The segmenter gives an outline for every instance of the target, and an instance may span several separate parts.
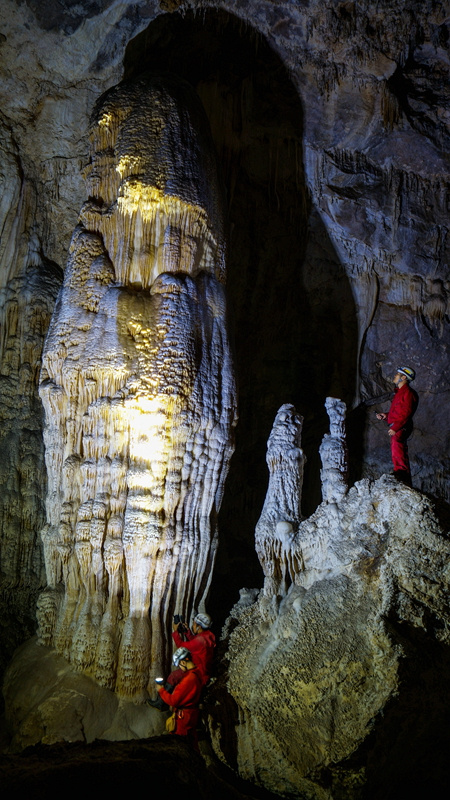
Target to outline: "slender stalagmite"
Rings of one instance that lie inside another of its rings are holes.
[[[64,282],[46,342],[40,390],[46,413],[45,445],[48,477],[47,522],[43,536],[48,585],[38,604],[41,643],[52,646],[78,668],[121,695],[141,702],[146,696],[149,679],[168,665],[171,614],[203,608],[211,577],[217,543],[216,520],[233,443],[236,408],[235,382],[226,328],[225,280],[225,237],[221,193],[209,128],[197,97],[186,83],[170,77],[146,76],[110,89],[97,104],[91,124],[91,159],[86,171],[88,201],[84,205],[72,240]]]
[[[327,397],[325,405],[330,421],[330,432],[324,435],[320,448],[320,455],[322,463],[321,476],[322,494],[324,502],[339,502],[344,497],[348,490],[348,453],[346,441],[346,404],[339,398]]]
[[[264,594],[269,597],[285,594],[288,585],[295,580],[295,576],[301,569],[293,544],[301,518],[301,500],[304,465],[306,461],[301,445],[301,437],[303,420],[292,404],[284,404],[277,413],[271,433],[268,440],[266,459],[270,474],[268,490],[262,512],[255,529],[255,541],[256,551],[264,573]]]

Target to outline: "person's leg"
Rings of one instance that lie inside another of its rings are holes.
[[[197,707],[190,709],[178,709],[176,715],[176,727],[175,734],[181,736],[185,736],[187,740],[196,751],[199,752],[198,738],[196,729],[199,715],[199,711]]]
[[[412,487],[411,475],[407,444],[407,437],[404,436],[403,432],[399,432],[391,437],[391,451],[394,474],[395,478],[409,486]]]

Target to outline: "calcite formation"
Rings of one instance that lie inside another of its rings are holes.
[[[422,647],[450,642],[449,568],[450,542],[429,499],[385,476],[374,482],[362,480],[344,494],[340,468],[330,481],[330,461],[341,468],[345,448],[342,436],[344,407],[337,399],[327,399],[332,431],[322,450],[328,494],[312,516],[300,522],[280,553],[272,527],[272,551],[266,546],[261,560],[261,521],[255,537],[265,576],[264,588],[255,599],[255,591],[244,590],[223,631],[227,644],[224,662],[228,668],[213,690],[208,715],[215,752],[242,775],[282,795],[328,800],[335,796],[321,779],[321,772],[348,758],[368,736],[390,700],[402,694],[400,675],[402,661],[412,655],[406,638],[394,634],[396,624],[422,633]],[[272,578],[285,570],[285,564],[296,565],[291,584]],[[292,493],[293,505],[290,516],[298,514],[297,494]],[[355,783],[364,782],[363,769]],[[281,470],[290,471],[287,459]],[[270,483],[266,504],[271,504]],[[290,518],[288,507],[282,517]],[[277,485],[284,485],[280,474]]]
[[[301,445],[303,419],[291,404],[284,404],[277,413],[268,442],[266,459],[269,470],[269,484],[261,516],[255,528],[255,547],[264,575],[264,593],[267,597],[284,596],[291,583],[300,582],[305,568],[303,556],[302,540],[299,527],[302,520],[301,505],[304,466],[306,461]],[[330,432],[324,436],[320,449],[322,464],[321,477],[323,502],[338,503],[348,491],[348,455],[345,430],[346,404],[338,398],[327,397],[325,404],[330,422]]]
[[[330,422],[330,432],[324,436],[319,450],[322,463],[321,477],[322,497],[324,501],[337,502],[345,495],[348,489],[348,450],[346,442],[346,404],[338,398],[327,397],[325,404]]]
[[[301,435],[303,419],[291,404],[284,404],[277,413],[268,442],[266,459],[270,474],[267,494],[263,509],[255,530],[255,539],[256,551],[265,575],[264,592],[269,596],[285,593],[286,589],[300,568],[295,559],[291,545],[296,534],[301,517],[301,495],[305,457],[301,447]]]
[[[44,437],[48,478],[47,523],[42,533],[48,586],[38,602],[39,639],[108,688],[137,701],[146,697],[148,680],[168,665],[171,616],[175,610],[189,617],[194,609],[202,609],[208,589],[217,546],[217,516],[230,456],[236,415],[235,386],[225,319],[225,241],[222,199],[208,127],[195,94],[182,80],[148,76],[111,88],[96,106],[91,126],[91,159],[86,171],[88,201],[84,204],[71,244],[64,284],[46,340],[40,387],[46,418]]]
[[[95,99],[124,78],[167,65],[195,86],[203,102],[223,168],[231,230],[228,272],[235,333],[242,425],[222,525],[229,547],[216,574],[215,601],[225,612],[238,585],[257,585],[253,532],[264,498],[264,447],[275,410],[290,397],[306,417],[302,446],[308,456],[302,509],[312,513],[319,496],[319,446],[326,424],[322,406],[326,396],[342,397],[347,403],[351,482],[391,470],[389,444],[374,415],[373,399],[387,394],[397,365],[408,362],[416,371],[420,401],[410,446],[414,487],[450,500],[448,420],[449,391],[448,158],[449,19],[445,4],[418,0],[282,0],[200,0],[98,0],[63,1],[3,0],[0,42],[0,271],[1,399],[0,507],[2,659],[8,661],[15,647],[35,630],[35,595],[43,582],[41,530],[45,516],[46,479],[43,467],[43,413],[36,392],[42,346],[71,238],[85,194],[82,175],[88,144],[88,121]],[[184,223],[174,223],[162,249],[151,216],[154,202],[166,231],[173,214],[183,217],[184,200],[194,209],[189,222],[204,239],[206,278],[216,246],[203,222],[209,214],[219,218],[203,196],[162,191],[158,176],[141,190],[132,162],[141,152],[121,152],[108,177],[110,130],[106,106],[96,156],[87,175],[90,187],[71,261],[75,315],[63,306],[57,314],[68,330],[69,360],[55,366],[55,430],[61,421],[57,393],[73,380],[79,404],[70,406],[63,436],[68,452],[58,454],[65,478],[50,477],[54,500],[52,522],[63,539],[44,536],[54,574],[66,570],[68,582],[42,596],[39,613],[42,641],[60,641],[72,662],[116,688],[119,651],[127,621],[130,600],[124,560],[120,492],[103,499],[103,487],[123,486],[124,451],[111,443],[128,436],[136,449],[138,420],[152,416],[132,408],[134,362],[150,364],[146,323],[132,335],[127,331],[153,310],[189,302],[190,294],[165,291],[170,284],[156,273],[162,268],[178,288],[201,278],[172,271],[167,247],[190,264],[190,247]],[[283,513],[265,538],[267,585],[263,614],[281,602],[291,580],[299,592],[305,547],[327,562],[330,551],[322,532],[299,548],[300,519],[285,519]],[[332,531],[335,511],[349,500],[342,483],[324,449],[322,493],[329,509],[323,525]],[[54,698],[45,704],[36,741],[59,730],[51,707],[67,708]],[[93,508],[66,504],[66,487],[76,497],[82,465]],[[110,729],[91,726],[76,702],[76,736],[95,736]],[[128,475],[130,510],[144,470],[134,455]],[[153,267],[143,275],[144,248],[139,249],[144,228]],[[105,451],[108,436],[114,453],[97,459],[94,439]],[[99,341],[107,352],[103,377],[98,370]],[[134,435],[121,419],[111,422],[121,402]],[[98,666],[97,621],[106,649]],[[96,547],[104,524],[111,530],[103,548]],[[417,620],[431,613],[427,607],[415,604]],[[92,560],[99,566],[99,576],[88,576]],[[184,175],[194,160],[179,158]],[[68,444],[81,429],[80,448]],[[153,377],[153,366],[144,367],[145,382]],[[412,609],[406,592],[399,607]],[[118,256],[120,237],[129,251]],[[111,393],[97,396],[111,379]],[[276,571],[269,557],[274,553],[280,560]],[[31,659],[20,675],[36,669]],[[129,394],[114,396],[120,383]],[[132,725],[133,736],[149,729]],[[61,607],[70,595],[73,609]],[[141,652],[148,655],[148,634]],[[79,531],[76,550],[71,535]]]
[[[2,670],[17,645],[35,630],[34,611],[37,593],[43,584],[43,559],[39,541],[39,531],[45,519],[42,476],[44,465],[42,434],[42,410],[37,390],[43,344],[62,277],[61,271],[42,256],[39,238],[28,234],[36,209],[36,196],[32,185],[24,177],[17,145],[7,126],[0,120],[0,178],[2,185],[0,204],[0,509],[0,627],[2,634],[2,646],[0,650],[0,670]]]
[[[88,2],[68,3],[3,0],[0,70],[2,212],[9,218],[2,232],[1,282],[9,280],[19,255],[29,249],[33,263],[65,265],[69,242],[84,194],[80,167],[85,158],[87,123],[94,99],[122,78],[124,68],[135,75],[150,62],[159,67],[169,61],[202,93],[225,169],[233,233],[234,303],[236,308],[241,407],[246,418],[241,471],[234,486],[242,486],[258,429],[263,450],[266,426],[285,397],[293,397],[306,413],[317,415],[325,395],[343,396],[348,406],[387,392],[394,368],[407,356],[416,370],[420,403],[410,448],[414,485],[449,500],[448,424],[445,413],[448,403],[449,310],[447,185],[448,181],[448,15],[441,3],[365,1],[348,5],[347,0],[312,0],[308,2],[202,0],[202,13],[196,13],[190,2]],[[364,406],[349,421],[359,450],[352,460],[352,477],[377,476],[391,467],[387,439]],[[247,519],[248,497],[242,497],[239,507],[239,539],[250,542],[262,499],[255,487]],[[38,543],[45,493],[44,481],[37,485],[28,541],[33,540],[33,561],[41,562]],[[33,385],[4,389],[18,406],[26,397],[35,402]],[[2,480],[2,500],[9,509],[18,495],[10,474]],[[10,548],[24,548],[6,510],[4,536]],[[42,450],[42,426],[36,410],[34,454]],[[7,585],[25,580],[14,567],[14,577],[4,576]],[[282,308],[277,340],[273,310]],[[283,227],[283,219],[295,211],[293,227]],[[278,54],[278,69],[266,57],[267,51]],[[225,44],[232,29],[240,47]],[[12,304],[19,285],[13,282],[8,289]],[[27,337],[29,320],[19,319],[19,326]],[[11,616],[18,615],[11,595]],[[260,77],[255,80],[255,51]]]

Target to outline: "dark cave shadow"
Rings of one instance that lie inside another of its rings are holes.
[[[0,755],[0,779],[4,798],[8,800],[21,795],[36,800],[46,800],[50,797],[66,796],[69,784],[73,795],[83,794],[89,799],[100,796],[110,796],[113,800],[129,793],[131,785],[136,796],[150,796],[152,800],[171,800],[176,797],[186,800],[277,800],[278,796],[243,779],[215,757],[210,748],[206,749],[207,757],[198,753],[180,736],[162,736],[124,741],[95,740],[89,743],[79,741],[29,746],[20,753]]]
[[[360,788],[345,795],[354,800],[401,800],[416,796],[438,799],[447,797],[450,774],[448,755],[450,744],[450,733],[448,722],[450,715],[450,645],[435,640],[432,629],[437,622],[429,614],[430,633],[394,618],[387,620],[393,642],[401,647],[405,657],[399,661],[398,690],[387,703],[384,709],[372,722],[372,730],[364,741],[350,757],[324,770],[318,780],[319,784],[332,790],[333,796],[341,796],[337,790],[351,787],[351,776],[364,773],[364,781]]]
[[[433,509],[439,524],[442,530],[449,532],[447,535],[450,539],[450,505],[447,501],[428,492],[421,490],[421,493],[430,499],[433,504]]]
[[[450,716],[450,645],[434,640],[434,632],[417,629],[407,623],[392,622],[393,639],[398,641],[406,654],[399,667],[399,692],[386,707],[383,718],[376,726],[373,745],[368,754],[366,770],[367,782],[363,800],[376,800],[380,797],[390,800],[422,795],[435,798],[444,797],[448,791],[450,772],[448,757],[450,745],[450,733],[448,723]]]
[[[260,34],[227,12],[210,10],[198,15],[190,12],[161,15],[128,44],[124,62],[124,79],[131,78],[144,71],[166,69],[184,78],[196,88],[208,116],[228,198],[229,230],[227,289],[230,325],[239,390],[239,422],[236,433],[236,450],[231,462],[219,519],[219,549],[210,594],[215,618],[224,618],[242,586],[262,586],[262,574],[254,547],[254,529],[262,509],[269,479],[265,459],[267,441],[277,410],[284,403],[293,403],[304,418],[303,445],[307,458],[303,494],[303,514],[309,516],[321,500],[319,445],[329,425],[323,402],[328,395],[340,397],[350,405],[354,400],[357,354],[357,331],[355,307],[349,282],[318,212],[312,208],[303,170],[303,113],[301,101],[283,63]]]

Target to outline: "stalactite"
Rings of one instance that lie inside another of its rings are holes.
[[[148,76],[110,89],[97,105],[91,125],[91,161],[85,173],[90,200],[83,206],[71,246],[63,290],[48,334],[40,390],[46,413],[45,445],[48,476],[47,525],[43,534],[49,588],[40,603],[40,636],[76,666],[122,696],[144,700],[149,679],[168,665],[170,618],[175,609],[187,615],[204,605],[217,545],[216,518],[232,448],[232,429],[236,421],[235,387],[225,321],[225,243],[222,201],[211,142],[198,101],[184,82]],[[53,601],[63,584],[62,603]]]

